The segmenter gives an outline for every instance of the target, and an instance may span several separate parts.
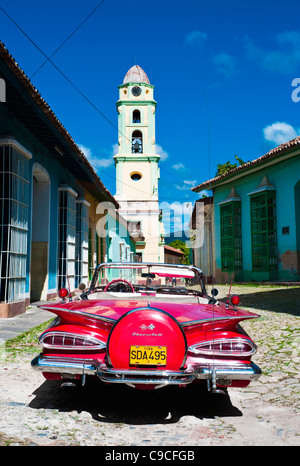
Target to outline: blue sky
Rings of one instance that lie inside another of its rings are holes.
[[[295,1],[215,1],[210,4],[199,0],[151,0],[105,0],[52,58],[53,62],[96,107],[98,112],[77,92],[49,62],[32,77],[32,81],[78,145],[82,146],[106,187],[115,195],[115,169],[112,158],[117,141],[117,112],[118,88],[129,68],[135,64],[142,66],[155,88],[156,110],[156,142],[162,155],[159,193],[161,202],[192,203],[200,196],[191,192],[190,188],[214,176],[218,163],[235,162],[235,155],[246,161],[255,159],[279,144],[300,134],[300,102],[291,95],[297,96],[298,77],[300,82],[300,50],[299,3]],[[0,5],[39,47],[46,55],[50,56],[99,4],[101,0],[54,0],[47,2],[32,0],[2,0]],[[0,38],[26,74],[31,77],[46,59],[0,9]]]

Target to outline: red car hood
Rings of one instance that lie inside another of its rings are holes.
[[[44,305],[38,306],[43,309],[48,310],[58,315],[74,314],[89,318],[104,319],[112,322],[116,321],[122,316],[131,310],[145,307],[149,308],[159,309],[168,313],[174,317],[181,325],[187,325],[202,321],[209,321],[215,319],[235,319],[239,321],[246,319],[259,317],[259,315],[240,309],[227,308],[223,303],[212,305],[213,304],[169,302],[160,302],[140,299],[140,300],[119,299],[117,300],[84,300],[65,303],[59,303],[51,305]]]

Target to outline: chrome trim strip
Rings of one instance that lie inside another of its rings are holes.
[[[164,385],[174,385],[187,384],[193,382],[195,379],[197,374],[194,370],[190,369],[179,371],[157,370],[123,370],[111,369],[104,365],[101,365],[96,375],[104,382],[117,383],[143,384],[145,385],[153,384]]]
[[[257,318],[256,314],[252,316],[251,315],[247,316],[236,315],[238,316],[233,316],[217,317],[219,318],[213,317],[205,319],[201,319],[193,321],[189,321],[181,323],[180,324],[181,327],[185,327],[211,322],[215,322],[225,320],[240,320],[238,321],[249,319]]]
[[[50,311],[55,313],[56,310],[62,312],[70,313],[71,314],[80,315],[89,318],[102,321],[113,324],[117,321],[116,320],[111,318],[105,317],[90,313],[82,311],[72,310],[66,308],[54,307],[45,306],[41,305],[42,306],[38,306],[39,308]]]
[[[138,269],[139,268],[153,267],[154,266],[175,268],[180,269],[191,270],[195,275],[201,286],[202,291],[205,296],[206,294],[205,286],[202,279],[201,281],[199,280],[203,277],[202,270],[197,267],[193,265],[177,264],[167,264],[147,262],[135,263],[137,262],[115,262],[111,263],[101,263],[95,268],[93,277],[87,294],[89,294],[95,286],[98,276],[98,274],[101,268],[132,268]]]
[[[55,313],[55,310],[72,314],[84,316],[84,317],[105,322],[114,325],[117,321],[117,320],[102,316],[82,311],[77,311],[64,308],[53,307],[43,306],[38,306],[39,308],[50,311]],[[183,328],[186,327],[204,323],[215,322],[225,320],[240,320],[238,321],[249,319],[257,318],[257,315],[250,315],[248,316],[228,316],[215,318],[211,317],[211,318],[202,319],[191,321],[184,322],[182,323],[178,322],[179,326]],[[136,309],[131,310],[135,311]]]
[[[241,366],[227,368],[215,366],[216,367],[199,368],[197,376],[198,379],[211,379],[214,372],[216,375],[216,379],[235,380],[254,380],[260,377],[262,373],[261,369],[253,363],[252,363],[248,365],[239,365]]]
[[[117,383],[154,384],[171,384],[175,385],[191,383],[196,379],[211,379],[214,373],[217,381],[218,379],[227,380],[250,380],[257,379],[261,374],[260,368],[253,363],[252,364],[228,368],[217,367],[203,367],[187,368],[186,370],[178,371],[158,371],[136,370],[121,370],[111,369],[106,366],[102,365],[97,373],[98,377],[104,382]]]
[[[74,350],[75,349],[79,351],[100,350],[104,349],[107,345],[102,341],[96,337],[92,337],[82,334],[78,334],[62,331],[50,330],[50,329],[39,338],[39,342],[43,347],[53,349],[53,348],[65,350],[70,349]],[[54,338],[57,336],[62,336],[65,342],[65,338],[72,339],[73,344],[69,345],[61,344],[63,345],[58,345],[54,344]],[[82,345],[76,345],[76,339],[81,340],[84,342],[89,341],[93,342],[93,345],[85,345],[85,343]],[[52,336],[52,344],[44,341],[48,336]]]
[[[98,266],[94,269],[99,271],[102,268],[118,268],[123,267],[121,268],[127,267],[135,269],[141,268],[145,268],[149,266],[152,267],[154,266],[175,268],[180,269],[187,269],[197,273],[200,275],[202,274],[202,270],[197,267],[193,265],[183,264],[156,263],[150,262],[109,262],[105,263],[98,264]]]
[[[79,360],[68,358],[62,358],[48,357],[41,354],[33,359],[31,363],[32,368],[39,371],[44,372],[56,373],[76,375],[95,375],[98,367],[98,362],[93,360]]]
[[[89,360],[51,357],[40,354],[34,358],[31,364],[34,369],[43,372],[47,372],[60,374],[83,375],[97,375],[102,382],[153,385],[178,385],[191,383],[196,379],[205,379],[210,380],[214,377],[217,379],[228,380],[255,380],[261,375],[262,371],[254,363],[234,366],[229,368],[218,366],[213,366],[200,367],[202,366],[189,367],[184,370],[175,371],[161,370],[124,370],[112,369],[103,364],[99,366],[99,362],[95,360]]]
[[[81,311],[76,311],[68,309],[55,307],[51,308],[46,306],[38,306],[42,309],[51,311],[55,313],[55,310],[72,314],[79,315],[89,318],[102,321],[107,323],[114,324],[118,321],[117,320]],[[179,326],[183,328],[185,327],[211,322],[215,322],[225,320],[243,320],[257,318],[257,315],[251,316],[228,316],[216,318],[199,319],[199,320],[183,322],[183,323],[178,322]],[[131,310],[135,311],[136,309]]]

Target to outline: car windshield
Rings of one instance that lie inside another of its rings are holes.
[[[95,271],[89,291],[105,289],[109,283],[115,283],[116,280],[123,280],[130,283],[134,287],[135,291],[152,291],[162,293],[172,293],[176,294],[198,292],[202,295],[206,294],[201,270],[193,266],[172,264],[136,263],[105,263],[98,266]]]

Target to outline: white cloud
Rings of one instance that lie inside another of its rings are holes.
[[[163,150],[161,146],[156,144],[155,146],[155,150],[156,154],[160,155],[160,161],[165,161],[168,157],[168,153]]]
[[[195,30],[185,35],[184,43],[189,46],[196,46],[200,48],[202,48],[202,47],[204,43],[208,38],[207,34],[204,32],[197,30]]]
[[[95,170],[99,168],[106,168],[112,165],[114,161],[113,160],[113,156],[116,152],[116,149],[113,145],[112,156],[108,158],[100,158],[93,155],[91,149],[83,145],[79,144],[78,143],[78,147],[79,147]]]
[[[197,181],[198,180],[183,180],[183,185],[175,185],[176,189],[179,190],[190,190],[191,188],[192,187],[196,185]]]
[[[107,159],[103,158],[99,159],[95,158],[93,160],[95,161],[94,164],[97,168],[105,168],[110,166],[113,165],[113,161],[114,162],[112,158]]]
[[[216,67],[219,72],[224,75],[228,78],[232,77],[236,72],[236,62],[234,58],[230,55],[226,53],[222,52],[213,56],[212,61],[213,63]]]
[[[188,185],[194,186],[197,181],[198,180],[184,180],[183,182]]]
[[[179,163],[172,165],[172,168],[178,171],[183,170],[184,170],[187,168],[183,165],[185,164]]]
[[[291,125],[284,122],[276,122],[271,125],[267,126],[263,129],[264,136],[266,140],[276,143],[278,145],[282,144],[292,139],[293,139],[299,135],[299,129],[298,131]]]

